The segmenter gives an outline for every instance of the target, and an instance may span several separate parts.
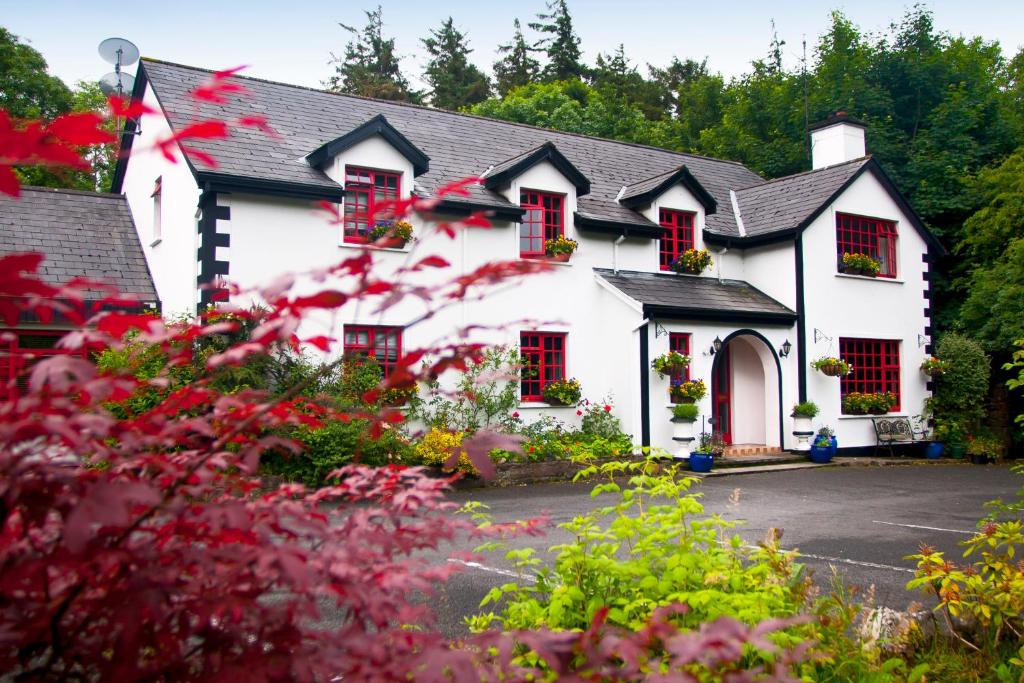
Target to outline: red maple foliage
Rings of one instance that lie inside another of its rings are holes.
[[[169,325],[155,317],[117,310],[92,314],[86,304],[97,283],[46,284],[37,274],[42,254],[0,256],[0,313],[14,321],[23,310],[80,324],[60,341],[68,351],[99,345],[120,349],[129,330],[137,342],[160,346],[169,357],[165,373],[145,380],[126,374],[104,374],[83,354],[56,355],[32,366],[28,390],[0,404],[0,668],[20,680],[408,681],[525,679],[539,672],[515,655],[531,648],[563,680],[637,680],[659,666],[685,679],[692,667],[731,676],[728,680],[787,680],[786,665],[801,652],[780,653],[778,675],[743,669],[744,645],[773,649],[763,636],[786,623],[768,623],[752,628],[724,619],[696,633],[678,633],[665,610],[638,634],[607,629],[600,613],[588,633],[488,633],[452,643],[436,631],[428,605],[412,596],[429,594],[459,567],[432,559],[445,542],[486,533],[454,515],[445,495],[450,483],[415,468],[350,466],[334,473],[339,482],[313,491],[295,483],[268,488],[258,473],[259,457],[270,449],[297,452],[301,445],[280,437],[280,427],[354,417],[302,398],[299,384],[275,398],[251,388],[228,394],[216,390],[209,373],[173,391],[150,410],[119,418],[110,406],[147,387],[168,387],[170,368],[192,361],[196,341],[233,331],[251,312],[222,305],[233,317],[204,316],[183,325]],[[449,279],[428,293],[402,280],[407,273],[448,267],[443,258],[426,255],[387,280],[378,276],[371,246],[357,255],[306,276],[320,288],[294,292],[296,278],[288,275],[250,293],[267,304],[248,337],[206,359],[207,370],[240,365],[278,345],[308,344],[329,351],[336,341],[322,334],[299,339],[300,325],[311,310],[337,310],[355,300],[385,306],[411,294],[426,300],[423,320],[485,288],[544,268],[529,261],[497,262]],[[12,125],[0,110],[0,175],[14,164],[75,162],[78,147],[103,141],[92,118]],[[449,341],[410,350],[375,391],[411,386],[481,358],[480,345]],[[515,449],[514,441],[502,434],[479,432],[461,444],[485,477],[494,469],[487,455],[492,448]],[[406,201],[394,215],[430,210],[445,193],[465,193],[465,181],[445,189],[429,201]],[[196,96],[214,102],[240,90],[226,86],[232,70]],[[380,430],[403,419],[399,411],[388,409],[360,415]],[[540,523],[488,527],[486,534],[540,533]],[[441,231],[452,235],[482,223],[476,215],[469,224],[445,224]],[[117,102],[115,114],[146,113],[139,104]],[[3,191],[18,193],[9,176]],[[181,145],[186,127],[172,143]]]

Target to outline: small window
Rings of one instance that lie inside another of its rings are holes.
[[[525,211],[520,226],[520,256],[529,258],[545,256],[545,241],[555,239],[564,234],[564,195],[538,192],[524,189],[521,193],[520,204]]]
[[[522,358],[521,399],[525,401],[543,401],[543,390],[550,382],[566,378],[565,361],[566,334],[546,332],[522,332],[520,338],[520,350]]]
[[[78,355],[84,358],[89,355],[86,349],[67,349],[57,348],[57,342],[65,335],[67,331],[47,330],[30,330],[24,331],[0,330],[0,333],[10,333],[10,340],[0,341],[0,400],[13,399],[25,394],[28,390],[29,378],[32,367],[38,362],[46,358],[59,355]]]
[[[841,271],[843,253],[864,254],[879,262],[880,266],[879,277],[893,278],[897,277],[897,227],[895,222],[847,214],[837,214],[837,262]]]
[[[840,357],[852,366],[852,371],[840,380],[841,397],[853,392],[871,394],[877,394],[890,392],[896,396],[896,404],[891,410],[900,411],[901,396],[900,387],[900,363],[899,342],[895,340],[840,338]]]
[[[661,270],[671,270],[671,266],[678,258],[684,252],[695,247],[694,236],[694,223],[695,213],[666,209],[659,209],[659,223],[664,231],[659,243],[659,264]]]
[[[688,357],[690,356],[690,341],[691,335],[688,333],[676,333],[674,332],[669,334],[669,349]],[[677,383],[690,380],[690,368],[688,366],[680,372],[674,373],[670,376],[670,383]]]
[[[384,378],[388,377],[396,365],[402,351],[402,328],[387,326],[368,326],[344,325],[344,353],[374,358],[382,369]]]
[[[393,219],[393,203],[397,201],[400,195],[400,174],[350,167],[346,167],[345,181],[343,242],[352,243],[364,243],[368,241],[370,233],[377,222]]]
[[[154,189],[151,195],[153,202],[153,213],[152,234],[151,247],[162,240],[162,176],[156,179]]]

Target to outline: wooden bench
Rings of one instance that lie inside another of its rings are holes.
[[[873,417],[872,421],[876,435],[876,442],[875,455],[877,455],[880,448],[888,447],[890,455],[894,457],[893,444],[902,443],[912,444],[919,443],[927,443],[931,441],[926,431],[921,429],[915,430],[909,418],[905,417]]]

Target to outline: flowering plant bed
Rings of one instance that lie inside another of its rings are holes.
[[[579,402],[582,395],[582,390],[580,382],[574,378],[555,380],[547,384],[543,390],[542,395],[546,403],[558,406],[568,406],[575,405]]]
[[[881,267],[880,262],[865,254],[853,253],[844,253],[842,257],[842,269],[844,273],[871,277],[875,277],[879,274]]]
[[[921,363],[920,368],[925,375],[932,377],[938,377],[945,373],[949,366],[948,362],[932,356],[932,357],[927,358]]]
[[[381,246],[392,248],[400,248],[405,246],[409,241],[413,239],[413,226],[408,220],[398,220],[396,221],[382,221],[375,224],[373,229],[369,232],[369,240]]]
[[[655,358],[652,363],[652,367],[661,377],[668,377],[682,373],[690,364],[692,358],[674,351],[670,351]]]
[[[575,240],[569,239],[563,236],[560,236],[553,240],[547,240],[545,243],[545,254],[554,260],[561,261],[568,261],[570,257],[578,248],[578,244]]]
[[[833,357],[823,357],[811,362],[811,366],[823,374],[827,376],[839,377],[847,375],[852,371],[852,366],[842,359]]]
[[[842,410],[843,414],[862,415],[882,415],[888,413],[896,404],[897,400],[895,395],[891,392],[879,393],[869,393],[851,392],[842,398]]]
[[[703,380],[692,380],[674,383],[670,386],[669,391],[670,397],[673,402],[680,403],[694,403],[702,399],[707,394],[707,388]]]
[[[683,252],[671,265],[672,270],[679,273],[698,275],[713,264],[710,254],[707,250],[690,249]]]

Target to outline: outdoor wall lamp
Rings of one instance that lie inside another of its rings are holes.
[[[721,350],[723,343],[721,339],[717,336],[716,336],[709,351],[710,355],[714,355]]]
[[[787,357],[790,353],[792,346],[788,339],[787,339],[779,350],[779,356],[783,358]]]

